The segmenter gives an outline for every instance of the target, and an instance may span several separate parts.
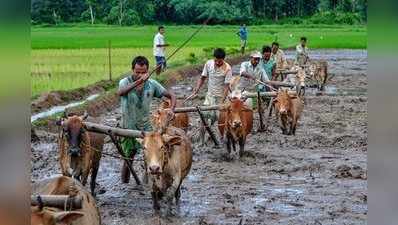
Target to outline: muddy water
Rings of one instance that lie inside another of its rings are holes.
[[[249,136],[244,157],[240,159],[227,160],[225,149],[216,149],[210,144],[201,148],[198,143],[194,143],[194,160],[190,174],[183,184],[180,207],[174,207],[173,215],[167,215],[164,209],[160,218],[153,216],[150,193],[147,187],[138,188],[133,181],[129,184],[122,184],[119,177],[121,161],[107,157],[103,157],[98,177],[99,189],[106,193],[96,195],[104,224],[240,224],[343,224],[366,224],[367,210],[367,85],[366,71],[367,63],[366,51],[356,50],[325,50],[312,52],[316,56],[328,60],[331,73],[335,75],[328,85],[335,88],[335,96],[308,96],[305,100],[305,108],[300,121],[296,136],[283,136],[275,120],[271,120],[270,133],[259,133],[255,131]],[[59,173],[55,140],[56,136],[42,133],[44,137],[40,143],[32,144],[32,182]],[[102,116],[103,123],[114,126],[120,116],[119,108]],[[190,133],[195,133],[197,115],[191,114],[192,127]],[[185,86],[176,88],[183,95],[191,89]],[[142,173],[142,161],[135,162],[135,168]],[[116,152],[109,142],[106,146],[106,152]],[[193,85],[194,80],[186,80],[182,84]],[[256,113],[254,128],[258,128],[258,118]],[[192,104],[199,104],[200,100],[195,100]]]

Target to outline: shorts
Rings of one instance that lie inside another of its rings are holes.
[[[166,58],[163,56],[155,56],[156,63],[157,67],[159,65],[161,65],[161,68],[164,69],[167,67]]]
[[[208,106],[221,104],[222,99],[221,97],[217,97],[212,95],[208,93],[205,98],[203,105]],[[209,111],[204,111],[203,114],[206,118],[206,119],[210,119],[212,125],[213,124],[218,120],[218,110],[211,110]]]
[[[133,152],[136,154],[139,153],[142,148],[141,144],[135,139],[137,138],[128,137],[124,137],[122,138],[121,139],[121,146],[123,151],[124,157],[126,157],[130,158]]]

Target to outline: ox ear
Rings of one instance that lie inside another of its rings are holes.
[[[176,145],[180,145],[182,141],[182,138],[179,136],[173,136],[165,134],[163,135],[162,136],[163,140],[167,145],[171,146]]]
[[[57,223],[58,224],[66,225],[70,224],[75,220],[85,215],[84,214],[84,213],[76,211],[62,211],[64,212],[60,212],[54,213],[53,217],[54,219]]]

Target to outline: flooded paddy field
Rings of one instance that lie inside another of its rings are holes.
[[[257,132],[258,116],[256,112],[253,132],[248,137],[245,154],[241,159],[227,160],[225,148],[214,148],[210,141],[206,147],[194,142],[193,164],[189,175],[183,183],[180,207],[174,207],[173,215],[168,215],[163,211],[160,218],[153,215],[151,195],[148,187],[138,187],[132,179],[129,184],[122,184],[120,178],[121,160],[103,156],[97,180],[98,184],[97,204],[100,209],[103,224],[109,225],[130,224],[248,224],[310,224],[316,225],[337,224],[366,224],[367,216],[367,50],[317,50],[310,53],[313,58],[327,60],[329,64],[329,72],[333,77],[328,85],[335,88],[337,94],[331,95],[317,96],[309,94],[305,99],[305,107],[295,136],[283,136],[275,120],[271,118],[270,132]],[[60,173],[56,140],[57,135],[38,131],[41,142],[31,144],[32,154],[32,182]],[[101,116],[103,123],[114,127],[121,115],[118,108]],[[195,137],[198,115],[190,113],[192,127],[188,133]],[[197,77],[195,76],[178,84],[192,87]],[[139,174],[142,174],[142,161],[137,161],[134,165]],[[108,142],[104,151],[115,153],[113,145]],[[197,99],[190,104],[200,104],[201,100]],[[181,95],[190,93],[181,88]],[[288,57],[293,57],[293,52],[287,52]]]

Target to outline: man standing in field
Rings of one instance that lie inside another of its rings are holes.
[[[253,91],[254,87],[256,90],[254,91],[265,91],[264,86],[261,84],[257,84],[256,79],[264,82],[265,81],[269,81],[268,77],[264,69],[260,64],[260,59],[261,61],[262,56],[260,52],[253,52],[250,57],[250,61],[241,62],[239,83],[238,83],[236,88],[241,91],[243,90],[247,91],[248,90]],[[252,108],[253,107],[251,98],[248,98],[245,103],[248,107]]]
[[[271,58],[276,64],[276,69],[278,70],[282,70],[286,68],[287,66],[287,64],[284,52],[279,48],[279,43],[277,42],[273,42],[272,45],[272,51]]]
[[[296,46],[296,62],[301,66],[306,64],[309,60],[309,51],[307,47],[307,38],[305,37],[301,37],[300,42],[300,44]]]
[[[165,97],[171,99],[171,109],[174,110],[176,102],[175,95],[171,92],[167,91],[163,86],[156,81],[151,79],[146,80],[148,77],[149,62],[144,56],[137,56],[132,62],[132,75],[122,79],[119,84],[118,94],[121,98],[122,128],[145,131],[149,131],[152,129],[149,116],[150,116],[151,102],[154,97],[159,98]],[[121,143],[125,157],[133,159],[136,154],[140,152],[141,146],[135,138],[122,138]],[[126,163],[124,163],[122,169],[122,183],[129,183],[130,173]],[[137,87],[133,88],[134,84],[139,84]]]
[[[244,24],[243,23],[240,27],[239,32],[238,30],[237,34],[240,38],[241,42],[241,54],[244,55],[246,44],[247,46],[247,38],[248,32],[246,28],[246,25]]]
[[[222,48],[216,48],[213,53],[214,59],[208,60],[204,66],[201,76],[197,82],[196,86],[193,91],[192,95],[187,98],[192,98],[196,96],[206,80],[208,79],[208,88],[204,103],[204,105],[216,105],[220,104],[224,102],[228,94],[230,81],[232,77],[232,68],[225,60],[226,53]],[[206,118],[210,120],[212,126],[217,120],[217,115],[216,111],[210,111],[205,113]],[[204,143],[204,136],[205,128],[202,126],[201,131],[202,143]]]
[[[159,26],[158,28],[158,32],[155,36],[154,38],[153,51],[155,57],[156,63],[156,74],[159,75],[162,71],[166,69],[167,64],[165,56],[165,48],[169,46],[169,44],[167,44],[166,45],[164,36],[165,30],[166,29],[162,26]]]
[[[267,46],[264,46],[262,50],[263,58],[262,57],[261,63],[270,81],[271,80],[275,80],[276,78],[276,65],[275,61],[271,58],[272,51],[271,47]]]

